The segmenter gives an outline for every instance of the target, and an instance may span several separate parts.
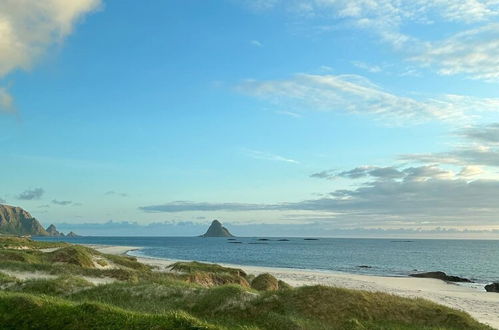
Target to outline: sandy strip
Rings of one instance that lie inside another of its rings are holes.
[[[499,329],[499,293],[489,293],[469,287],[447,283],[442,280],[405,277],[387,277],[362,275],[346,273],[280,268],[234,265],[228,264],[220,264],[225,266],[241,268],[249,274],[269,273],[276,277],[294,286],[313,285],[317,284],[345,288],[388,293],[411,298],[422,298],[457,309],[465,311],[481,322]],[[104,253],[115,254],[126,254],[131,251],[140,249],[139,247],[115,246],[93,246],[92,247]],[[154,258],[138,257],[138,261],[157,267],[161,270],[166,271],[169,264],[179,260],[170,260]]]

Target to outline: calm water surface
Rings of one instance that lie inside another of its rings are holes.
[[[36,238],[45,241],[61,240],[73,243],[92,244],[124,245],[141,247],[142,249],[129,253],[134,255],[170,259],[228,263],[243,265],[307,269],[329,271],[339,271],[362,274],[396,276],[405,276],[415,271],[433,271],[440,270],[449,274],[469,278],[481,283],[499,281],[499,241],[473,240],[419,240],[323,238],[316,240],[306,240],[302,238],[268,238],[268,241],[263,241],[258,238],[238,238],[234,241],[222,238],[178,237],[79,237],[75,238]],[[285,239],[289,241],[279,241]]]

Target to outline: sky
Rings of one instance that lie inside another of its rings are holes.
[[[499,238],[499,0],[376,0],[147,0],[0,0],[0,144],[3,156],[0,165],[0,202],[25,208],[43,223],[88,234],[192,235],[217,218],[243,235],[381,236]]]

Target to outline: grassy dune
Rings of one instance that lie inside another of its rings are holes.
[[[21,250],[3,247],[0,251],[0,323],[10,328],[113,329],[131,328],[136,329],[490,329],[464,313],[420,299],[408,299],[386,294],[317,286],[294,288],[265,274],[253,278],[239,269],[194,262],[173,264],[171,273],[159,272],[128,257],[106,255],[89,248],[66,244],[59,246],[59,250],[48,252],[39,251],[47,246],[26,240]],[[22,281],[4,273],[35,272],[54,275],[50,278],[34,278]],[[98,286],[87,280],[89,276],[115,279],[113,283]]]

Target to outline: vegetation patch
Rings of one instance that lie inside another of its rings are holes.
[[[162,314],[150,314],[128,311],[104,304],[89,302],[76,304],[68,301],[45,296],[37,296],[26,294],[0,292],[0,324],[6,325],[10,328],[23,329],[180,329],[188,329],[192,330],[199,329],[221,329],[200,320],[184,312],[172,311]]]
[[[270,274],[266,273],[263,273],[254,278],[251,283],[251,287],[256,290],[263,291],[274,291],[279,289],[279,282],[275,277]]]
[[[182,262],[171,265],[172,272],[152,271],[151,267],[140,263],[134,258],[123,256],[111,256],[86,247],[68,244],[55,251],[44,253],[36,249],[26,250],[0,248],[0,268],[24,272],[36,272],[57,275],[56,279],[43,279],[20,281],[0,272],[0,324],[7,328],[116,329],[130,328],[173,329],[404,329],[412,330],[421,329],[491,329],[475,320],[465,313],[419,299],[403,298],[386,294],[318,286],[294,288],[268,274],[262,274],[255,277],[248,275],[240,269],[196,262]],[[96,286],[81,277],[110,277],[120,281]],[[95,260],[102,260],[113,267],[101,268],[95,265]]]
[[[30,293],[50,295],[60,296],[72,294],[72,293],[93,287],[94,285],[81,277],[69,276],[62,276],[55,279],[35,279],[17,283],[17,285],[9,287],[8,290],[13,291],[20,291]]]

